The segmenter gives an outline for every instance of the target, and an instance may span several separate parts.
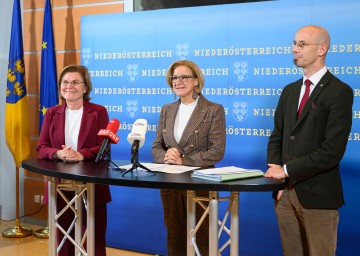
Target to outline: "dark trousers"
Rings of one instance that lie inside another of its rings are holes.
[[[187,249],[187,192],[183,190],[160,189],[161,196],[164,213],[164,220],[167,231],[167,256],[182,256],[186,255]],[[208,255],[209,249],[209,219],[207,215],[196,235],[196,243],[199,248],[201,255]],[[196,222],[200,219],[204,211],[202,207],[197,204],[196,207]],[[209,197],[209,191],[196,191],[196,196]]]
[[[107,216],[107,206],[105,202],[101,204],[96,204],[95,207],[95,256],[106,256],[106,238]],[[58,220],[58,222],[63,228],[66,231],[71,224],[74,217],[73,211],[69,207],[64,213]],[[75,248],[73,244],[67,239],[59,253],[58,256],[71,256],[75,255]],[[57,195],[57,208],[58,210],[62,209],[67,205],[60,195]],[[85,232],[87,219],[86,216],[86,211],[83,206],[82,232]],[[58,246],[64,236],[60,230],[57,230],[57,234]],[[70,191],[62,191],[68,198],[74,196],[74,192]],[[74,238],[74,228],[71,233],[71,237]]]

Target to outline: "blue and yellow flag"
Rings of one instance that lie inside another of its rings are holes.
[[[25,78],[25,69],[23,51],[22,26],[20,5],[19,0],[14,0],[11,34],[10,48],[8,69],[6,95],[5,129],[6,142],[8,147],[14,158],[17,169],[20,168],[22,160],[28,158],[30,154],[29,118],[28,107],[28,103]]]
[[[41,71],[40,82],[40,104],[39,108],[40,112],[39,119],[39,133],[42,127],[43,119],[48,108],[58,104],[57,74],[56,69],[56,65],[55,52],[52,21],[52,10],[50,0],[46,0],[44,16],[43,30],[42,47]]]

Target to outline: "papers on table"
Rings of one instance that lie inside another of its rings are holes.
[[[240,179],[255,177],[263,176],[263,172],[261,170],[251,169],[246,169],[233,166],[230,166],[226,167],[216,168],[204,169],[195,171],[192,173],[192,177],[197,178],[210,180],[217,181],[224,181]]]
[[[177,165],[161,164],[151,163],[142,163],[142,165],[154,172],[159,172],[177,174],[192,171],[191,177],[217,181],[222,181],[240,179],[263,176],[263,172],[261,170],[247,169],[232,166],[217,168],[202,169],[198,170],[200,167],[189,166]],[[118,166],[122,169],[129,170],[132,166],[132,164],[120,166]],[[146,171],[140,167],[139,166],[138,171]]]
[[[189,166],[177,165],[162,164],[150,163],[143,163],[141,164],[152,171],[156,172],[171,173],[175,174],[196,170],[194,169],[199,169],[200,167]],[[121,166],[119,167],[127,170],[131,168],[132,167],[132,163],[128,165]],[[138,170],[143,170],[143,169],[139,167]]]

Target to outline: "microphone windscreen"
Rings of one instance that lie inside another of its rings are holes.
[[[120,139],[118,135],[117,137],[117,133],[119,129],[120,124],[119,120],[118,120],[114,118],[108,124],[106,129],[102,129],[98,132],[98,136],[110,139],[112,143],[118,143]]]
[[[137,133],[145,136],[145,135],[147,131],[147,120],[145,119],[137,119],[133,125],[132,130],[133,133]]]
[[[128,142],[132,145],[137,139],[139,142],[139,147],[140,149],[143,145],[145,141],[145,136],[147,129],[147,120],[145,119],[138,119],[134,122],[131,133],[127,135],[129,136],[127,138]]]
[[[119,128],[120,124],[119,120],[118,120],[114,118],[109,122],[108,126],[107,124],[107,129],[112,131],[116,133],[117,133]]]

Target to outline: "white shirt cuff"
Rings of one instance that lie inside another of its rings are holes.
[[[283,169],[286,176],[287,177],[289,177],[286,166],[286,165],[287,164],[283,165]]]

